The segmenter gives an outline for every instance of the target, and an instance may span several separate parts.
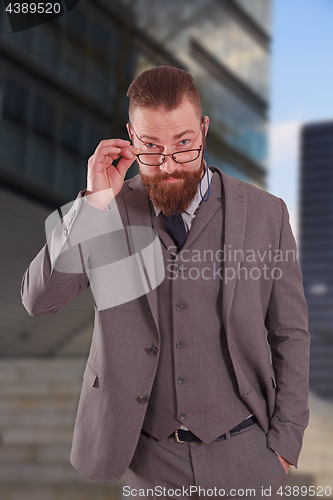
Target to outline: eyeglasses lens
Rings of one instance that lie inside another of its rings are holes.
[[[200,151],[196,150],[188,150],[190,151],[177,152],[173,154],[174,160],[179,163],[185,163],[193,161],[199,157]],[[138,156],[140,162],[146,165],[151,166],[157,166],[163,164],[163,155],[157,154],[140,154]]]

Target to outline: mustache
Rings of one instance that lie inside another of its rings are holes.
[[[189,173],[185,171],[181,171],[177,170],[170,174],[166,172],[161,172],[155,175],[154,178],[155,181],[162,181],[174,178],[175,179],[187,179],[185,178],[189,177]]]

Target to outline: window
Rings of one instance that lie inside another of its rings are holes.
[[[27,89],[9,79],[5,79],[4,83],[3,98],[3,116],[10,119],[14,120],[22,124],[26,124],[28,120],[28,107],[29,93]]]
[[[70,27],[76,34],[85,36],[86,34],[88,23],[87,24],[87,19],[85,15],[82,11],[75,9],[75,15],[71,15],[70,17],[71,23],[70,22]]]
[[[46,137],[50,138],[54,135],[55,123],[55,111],[53,106],[45,100],[41,98],[36,97],[34,105],[33,116],[33,126],[36,132]]]
[[[82,124],[79,119],[73,116],[67,115],[63,119],[62,135],[61,139],[64,146],[71,150],[75,152],[79,152],[81,148],[82,130]]]
[[[102,132],[99,130],[93,127],[88,127],[86,133],[86,137],[84,143],[84,152],[87,158],[88,158],[93,155],[96,148],[101,141],[102,140],[107,139],[106,135]]]
[[[47,140],[41,137],[36,136],[32,138],[32,145],[31,159],[29,171],[29,177],[32,178],[35,183],[46,186],[50,187],[52,184],[52,180],[54,172],[54,151],[51,143]]]
[[[85,58],[80,48],[76,45],[68,40],[64,44],[63,49],[63,53],[61,59],[61,68],[60,70],[62,77],[74,85],[81,87],[84,79],[84,72]]]
[[[92,28],[92,32],[93,42],[97,42],[98,43],[100,48],[107,48],[108,45],[111,38],[110,33],[110,31],[100,24],[99,23],[95,23]]]
[[[13,122],[5,120],[0,121],[0,160],[1,168],[14,172],[21,174],[25,171],[26,148],[26,129],[19,125]]]
[[[57,71],[57,67],[59,63],[59,54],[60,40],[57,31],[53,29],[48,26],[38,26],[34,28],[34,55],[40,63],[44,65],[49,69],[53,71]]]
[[[106,64],[103,66],[92,58],[87,58],[86,65],[86,90],[89,94],[98,99],[103,101],[107,101],[109,97],[108,94],[109,81],[109,77],[106,70]]]
[[[86,188],[80,185],[81,179],[80,172],[80,168],[81,164],[80,157],[72,153],[63,150],[59,152],[59,153],[55,175],[54,187],[56,191],[64,197],[71,199],[75,198],[79,190]]]

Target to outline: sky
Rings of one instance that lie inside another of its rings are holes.
[[[268,191],[284,199],[289,209],[291,222],[296,238],[298,231],[298,200],[299,148],[300,127],[305,123],[323,121],[333,121],[333,0],[273,0],[271,82],[270,145]]]

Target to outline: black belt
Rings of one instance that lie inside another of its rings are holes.
[[[171,434],[168,438],[174,438],[178,442],[202,442],[197,436],[190,431],[185,430],[181,429],[177,429],[176,431]],[[254,415],[246,419],[236,426],[229,431],[230,436],[234,435],[241,431],[241,430],[251,426],[257,423],[257,419]],[[227,436],[224,434],[214,440],[216,441],[221,440],[225,440]],[[141,432],[148,437],[151,437],[146,431],[142,430]]]

